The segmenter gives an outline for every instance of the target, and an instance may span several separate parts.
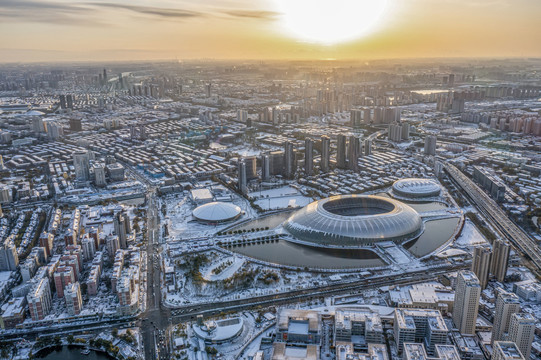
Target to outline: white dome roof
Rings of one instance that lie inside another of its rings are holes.
[[[241,213],[241,209],[240,207],[230,203],[218,202],[212,202],[200,206],[195,209],[192,214],[195,218],[201,221],[208,222],[221,222],[236,219]]]
[[[408,178],[404,179],[398,180],[393,184],[393,191],[402,196],[411,197],[430,197],[437,196],[441,193],[441,188],[439,184],[434,180],[430,179],[414,178]]]

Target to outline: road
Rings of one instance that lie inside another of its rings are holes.
[[[217,314],[224,311],[238,311],[260,306],[269,306],[299,302],[306,301],[316,298],[334,295],[356,293],[369,289],[373,289],[390,285],[418,283],[435,279],[437,276],[463,269],[469,269],[470,263],[463,263],[461,264],[450,264],[436,269],[422,270],[405,274],[388,275],[375,278],[364,278],[356,281],[345,283],[339,283],[264,296],[236,300],[222,301],[218,300],[212,303],[192,304],[186,306],[180,307],[173,311],[172,323],[176,324],[190,320],[194,320],[196,316],[200,314],[208,316]]]
[[[532,269],[538,276],[541,274],[541,250],[537,243],[512,221],[493,199],[481,189],[469,178],[453,165],[444,162],[445,169],[452,178],[467,194],[481,213],[483,213],[492,226],[496,229],[509,241],[525,256],[531,259]]]

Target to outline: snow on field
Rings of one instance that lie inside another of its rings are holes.
[[[215,264],[209,268],[207,270],[203,275],[204,279],[208,281],[212,281],[223,280],[233,276],[233,274],[239,270],[245,262],[245,259],[234,256],[235,257],[229,257],[222,259],[219,263]],[[213,273],[214,269],[220,268],[218,267],[224,267],[222,271],[218,274]]]
[[[249,196],[257,200],[254,202],[263,209],[268,210],[279,209],[291,207],[302,207],[308,205],[312,200],[311,198],[301,195],[298,190],[290,186],[285,186],[283,187],[249,193]]]
[[[466,220],[465,224],[460,236],[454,243],[455,246],[460,246],[467,247],[486,244],[487,242],[483,235],[479,232],[475,225],[468,220]]]

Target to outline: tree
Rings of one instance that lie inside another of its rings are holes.
[[[58,335],[54,337],[54,342],[56,346],[61,346],[62,344],[61,337]]]
[[[73,335],[71,334],[67,336],[67,340],[69,344],[73,344],[74,340],[75,340]]]
[[[118,330],[117,328],[113,328],[112,333],[113,337],[118,337]]]

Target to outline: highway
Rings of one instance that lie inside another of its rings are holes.
[[[486,217],[495,229],[496,229],[509,241],[525,256],[531,259],[531,263],[534,267],[532,270],[539,276],[541,273],[541,250],[535,241],[511,220],[495,201],[481,189],[470,179],[454,166],[444,162],[445,169],[452,178],[467,194],[476,206]]]

